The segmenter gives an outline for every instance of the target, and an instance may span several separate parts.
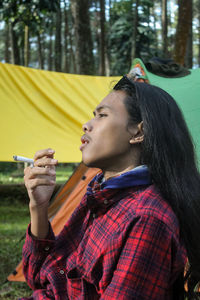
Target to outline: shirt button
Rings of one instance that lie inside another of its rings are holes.
[[[63,275],[65,273],[64,270],[60,270],[60,274]]]
[[[93,212],[92,217],[95,218],[96,216],[95,212],[94,214]]]
[[[108,200],[106,200],[108,199],[104,200],[104,203],[105,205],[108,204]]]
[[[49,251],[50,247],[48,246],[47,245],[44,249],[45,251]]]

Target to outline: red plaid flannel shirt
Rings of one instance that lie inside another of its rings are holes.
[[[48,299],[67,300],[82,299],[86,300],[101,299],[109,300],[118,299],[130,300],[135,299],[152,300],[173,299],[173,290],[175,281],[183,272],[186,259],[186,251],[180,240],[178,220],[170,207],[163,199],[154,185],[149,185],[120,189],[113,189],[97,190],[93,195],[85,196],[59,235],[55,237],[51,228],[47,240],[33,240],[28,230],[25,244],[23,248],[23,259],[24,273],[29,286],[34,290],[32,298],[20,298],[24,299]]]

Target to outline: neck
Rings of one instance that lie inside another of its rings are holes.
[[[128,167],[123,169],[124,170],[109,170],[103,171],[105,180],[107,180],[120,175],[133,169],[134,167],[135,169],[138,165],[138,164],[136,165],[132,165]]]

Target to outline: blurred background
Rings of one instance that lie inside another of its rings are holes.
[[[194,0],[98,0],[94,1],[90,0],[5,0],[0,2],[0,61],[20,65],[36,68],[70,73],[100,75],[120,75],[126,73],[129,69],[133,58],[142,58],[144,63],[154,56],[165,58],[171,58],[189,68],[200,66],[200,0]]]

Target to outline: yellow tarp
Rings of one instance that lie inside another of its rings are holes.
[[[108,94],[113,85],[120,77],[109,77],[91,76],[68,74],[39,70],[8,64],[4,64],[0,63],[0,112],[1,138],[0,161],[12,161],[13,155],[20,155],[29,157],[33,157],[34,153],[39,149],[50,147],[56,150],[56,158],[61,162],[81,162],[81,154],[79,149],[82,132],[82,124],[92,117],[92,113],[97,104]]]

